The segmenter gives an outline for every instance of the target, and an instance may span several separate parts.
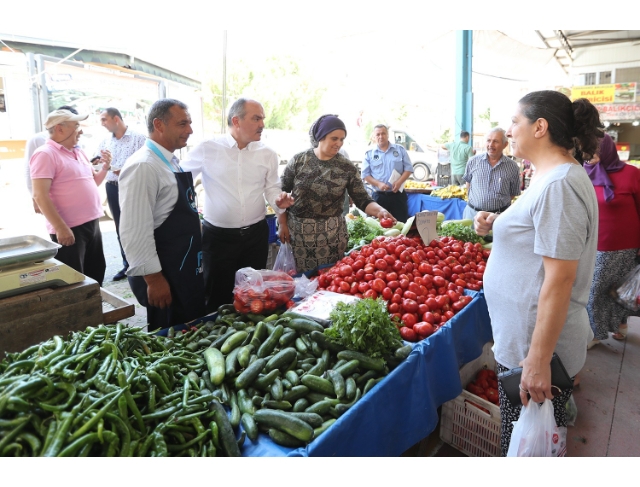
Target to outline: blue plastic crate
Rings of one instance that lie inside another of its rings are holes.
[[[275,243],[278,239],[276,220],[276,219],[275,215],[267,215],[266,220],[268,224],[269,228],[269,234],[268,243],[270,244]]]

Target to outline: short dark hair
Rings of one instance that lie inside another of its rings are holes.
[[[187,110],[187,105],[175,99],[165,98],[156,101],[150,108],[147,118],[147,127],[150,134],[154,132],[154,128],[153,121],[156,119],[160,119],[166,124],[171,117],[170,110],[173,106],[177,106],[182,109]]]
[[[596,152],[598,145],[598,139],[604,136],[603,127],[597,108],[586,99],[582,98],[572,102],[565,94],[552,90],[542,90],[526,94],[519,102],[523,115],[532,123],[541,118],[547,120],[550,139],[552,143],[563,148],[576,151],[574,157],[579,161],[590,160]]]
[[[112,107],[108,107],[103,110],[105,112],[112,118],[116,116],[117,116],[122,120],[123,118],[120,111],[116,108]]]
[[[460,134],[460,138],[470,137],[468,136],[470,136],[469,132],[465,131],[461,131]]]
[[[238,118],[243,119],[246,114],[246,103],[251,100],[245,98],[240,98],[234,102],[230,107],[227,119],[228,126],[231,127],[232,125],[232,118],[237,116]]]
[[[69,111],[75,115],[78,115],[78,111],[74,108],[70,106],[65,105],[60,107],[56,110],[65,110]]]

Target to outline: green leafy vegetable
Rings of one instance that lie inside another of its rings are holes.
[[[384,233],[384,229],[377,230],[366,224],[364,218],[358,217],[347,222],[347,226],[349,237],[347,251],[355,247],[362,245],[361,241],[363,240],[369,243],[376,237]]]
[[[457,223],[446,223],[440,227],[438,231],[438,235],[443,236],[448,236],[466,242],[470,242],[475,243],[483,241],[481,237],[475,232],[473,228]]]
[[[401,339],[398,329],[392,321],[387,309],[385,301],[379,298],[375,300],[366,297],[350,304],[339,302],[330,314],[332,326],[324,331],[325,335],[349,349],[363,353],[374,358],[386,356],[396,350],[401,343]]]

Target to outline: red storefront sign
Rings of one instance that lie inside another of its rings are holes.
[[[601,115],[601,121],[615,121],[628,120],[632,121],[640,118],[640,103],[618,103],[616,104],[606,104],[596,105]]]

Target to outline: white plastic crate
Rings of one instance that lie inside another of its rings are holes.
[[[441,416],[440,437],[443,441],[469,456],[476,457],[495,457],[500,456],[500,441],[501,427],[499,407],[463,389],[458,397],[442,405]],[[473,380],[478,372],[485,367],[495,371],[495,361],[491,349],[492,343],[490,342],[483,347],[483,351],[480,357],[464,365],[460,370],[461,382],[464,389]]]

